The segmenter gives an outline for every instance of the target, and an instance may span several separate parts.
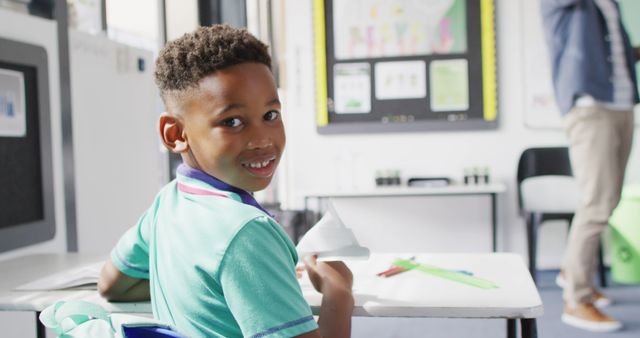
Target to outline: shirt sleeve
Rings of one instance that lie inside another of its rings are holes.
[[[111,252],[111,259],[114,266],[124,274],[134,278],[149,279],[149,248],[148,244],[149,222],[148,212],[145,212],[140,218],[137,224],[125,232]]]
[[[220,281],[226,302],[245,337],[291,337],[317,329],[317,324],[303,295],[295,273],[295,266],[297,259],[293,245],[276,223],[265,217],[259,217],[246,224],[238,233],[227,249],[220,267]]]

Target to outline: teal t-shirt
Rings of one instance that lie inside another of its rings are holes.
[[[151,206],[141,217],[138,223],[125,233],[111,253],[112,262],[121,272],[132,277],[149,279],[153,313],[156,318],[173,324],[179,332],[190,337],[291,337],[317,329],[317,325],[303,296],[295,274],[295,267],[298,258],[293,244],[278,224],[269,216],[255,206],[243,203],[244,196],[233,192],[219,189],[200,179],[201,175],[187,176],[193,169],[188,168],[187,175],[181,175],[179,170],[177,178],[162,189]]]

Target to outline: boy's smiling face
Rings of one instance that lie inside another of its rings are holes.
[[[281,157],[285,144],[284,128],[280,113],[281,107],[273,75],[266,65],[259,63],[244,63],[221,69],[199,81],[197,93],[182,103],[182,133],[188,148],[181,152],[185,163],[192,167],[197,168],[229,184],[247,191],[256,191],[264,189],[270,182]]]

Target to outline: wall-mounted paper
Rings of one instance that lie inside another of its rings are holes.
[[[430,63],[430,85],[431,91],[430,100],[431,110],[436,112],[441,111],[464,111],[469,109],[469,92],[468,63],[466,59],[458,59],[456,60],[444,60],[434,61]]]
[[[334,94],[335,112],[338,114],[370,113],[371,109],[371,69],[368,63],[343,63],[334,65]]]
[[[377,100],[398,99],[423,98],[426,96],[426,65],[424,61],[419,60],[415,61],[381,62],[375,63],[375,95]]]
[[[0,137],[24,137],[26,133],[25,91],[23,74],[19,72],[5,69],[0,69]]]

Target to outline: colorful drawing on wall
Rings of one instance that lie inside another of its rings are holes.
[[[371,71],[369,63],[344,63],[334,65],[334,96],[335,112],[338,114],[369,113],[371,110]]]
[[[24,137],[26,133],[25,95],[24,82],[23,74],[15,71],[0,69],[0,137]]]
[[[364,58],[405,56],[439,54],[463,53],[467,50],[466,21],[466,0],[423,0],[419,1],[405,0],[382,0],[373,2],[366,0],[334,0],[333,4],[335,55],[336,59],[341,60]],[[362,13],[356,16],[351,13]]]

